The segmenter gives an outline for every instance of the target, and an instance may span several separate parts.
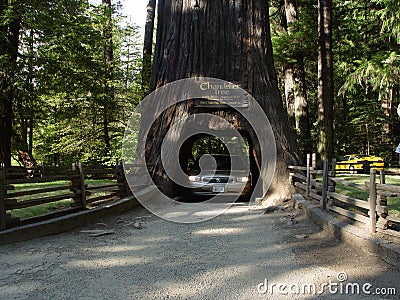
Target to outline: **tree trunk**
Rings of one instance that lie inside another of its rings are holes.
[[[28,170],[29,175],[33,175],[34,169],[38,165],[33,155],[33,128],[34,108],[33,108],[35,96],[33,61],[34,53],[34,32],[31,27],[29,38],[29,49],[28,71],[26,80],[28,91],[27,97],[20,97],[14,101],[16,103],[14,111],[18,116],[17,120],[19,120],[19,131],[14,130],[12,142],[18,153],[18,159]]]
[[[1,87],[0,92],[0,133],[1,131],[0,140],[0,164],[11,165],[11,132],[9,127],[11,118],[11,103],[9,103],[8,92],[9,87],[7,75],[7,72],[0,72]],[[1,70],[5,70],[7,66],[5,59],[5,55],[7,55],[7,42],[8,28],[7,24],[2,23],[0,26],[0,48]],[[8,2],[7,0],[0,0],[0,15],[4,15],[7,8]]]
[[[295,62],[287,65],[285,72],[285,93],[289,116],[289,121],[296,130],[298,143],[304,154],[311,153],[312,151],[312,146],[307,96],[306,89],[304,62],[303,54],[299,50],[295,50],[294,57]],[[298,16],[296,1],[292,0],[285,0],[286,29],[289,35],[291,35],[297,31],[296,24],[298,20],[297,14]]]
[[[6,166],[11,166],[11,145],[12,129],[13,113],[12,106],[14,98],[14,92],[13,83],[18,55],[19,38],[20,32],[21,19],[22,17],[18,11],[17,5],[13,6],[13,13],[9,22],[0,26],[0,45],[1,69],[5,71],[0,73],[1,86],[0,97],[0,163],[2,163]],[[4,15],[6,10],[8,9],[8,1],[0,0],[0,15]]]
[[[297,129],[296,125],[295,110],[295,80],[294,63],[287,63],[284,69],[284,83],[286,104],[289,121],[290,126],[295,129]],[[281,24],[284,29],[290,35],[292,32],[292,27],[293,23],[297,21],[297,13],[296,8],[292,0],[285,0],[283,4],[285,9],[285,13],[282,13],[281,20]]]
[[[295,111],[295,121],[298,140],[300,148],[304,154],[311,153],[313,150],[311,135],[311,129],[309,115],[309,109],[306,88],[306,84],[304,64],[304,58],[302,53],[298,52],[295,55],[296,59],[296,63],[294,64],[295,82],[295,101],[294,105]]]
[[[235,0],[227,1],[193,0],[166,0],[158,2],[158,20],[156,48],[155,52],[152,85],[152,90],[175,80],[197,76],[220,78],[227,81],[236,83],[251,94],[259,103],[268,117],[275,135],[277,147],[277,165],[270,195],[278,198],[287,196],[289,189],[287,165],[298,162],[297,147],[294,133],[290,129],[280,96],[273,60],[270,36],[268,1],[260,0],[249,1]],[[161,144],[170,125],[176,121],[192,113],[188,101],[173,106],[154,123],[146,144],[149,163],[156,163],[155,173],[159,184],[167,194],[171,191],[172,184],[165,178],[160,159],[160,152]],[[232,118],[233,112],[218,112],[227,119]],[[253,144],[255,151],[259,155],[259,147]]]
[[[380,152],[385,154],[386,158],[392,155],[392,149],[397,146],[394,140],[395,134],[394,136],[393,115],[393,110],[394,90],[395,89],[391,88],[384,91],[381,96],[381,106],[383,110],[383,115],[384,117],[382,121],[382,132]]]
[[[284,79],[285,99],[286,107],[288,116],[289,124],[293,129],[296,129],[295,107],[295,94],[294,90],[295,88],[294,67],[292,63],[285,65],[284,74]]]
[[[156,0],[149,0],[147,7],[147,13],[145,27],[144,40],[143,55],[142,78],[142,88],[145,95],[148,95],[150,85],[152,69],[152,58],[153,38],[155,15]]]
[[[28,128],[29,126],[28,145],[28,150],[31,154],[33,150],[33,142],[34,120],[35,112],[34,107],[34,103],[36,99],[35,86],[34,79],[35,77],[33,63],[35,53],[34,44],[35,43],[34,38],[34,31],[32,26],[30,30],[29,49],[29,70],[28,68],[29,73],[27,79],[28,80],[29,94],[28,104],[30,113],[29,112]]]
[[[332,13],[332,0],[318,0],[318,44],[319,48],[318,67],[318,91],[319,113],[318,124],[319,122],[319,133],[318,152],[321,159],[333,158],[334,153],[334,140],[333,117],[334,92],[333,85],[333,66],[332,43],[332,23],[331,19]]]
[[[110,141],[109,126],[110,120],[110,116],[109,112],[112,107],[112,103],[114,103],[114,89],[113,85],[114,71],[113,39],[112,34],[112,7],[111,0],[102,0],[102,4],[104,9],[104,26],[103,30],[104,40],[104,60],[105,82],[105,97],[103,105],[103,132],[105,148],[105,155],[109,154],[110,148],[111,148]]]

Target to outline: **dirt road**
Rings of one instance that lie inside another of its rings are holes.
[[[0,246],[0,299],[184,299],[399,299],[400,287],[400,274],[378,258],[357,251],[328,236],[307,219],[293,211],[287,210],[264,215],[262,210],[251,210],[246,206],[237,205],[231,208],[227,213],[209,221],[195,224],[178,224],[162,220],[141,208],[116,217],[110,217],[92,225],[69,232],[12,245]],[[376,293],[393,294],[395,288],[397,295],[381,296]],[[107,235],[93,236],[97,233],[111,233]]]

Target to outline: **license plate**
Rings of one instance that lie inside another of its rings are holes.
[[[223,186],[213,186],[212,188],[212,192],[217,193],[221,193],[225,192],[225,187]]]

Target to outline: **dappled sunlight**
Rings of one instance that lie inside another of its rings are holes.
[[[0,217],[1,241],[26,240],[15,244],[0,245],[0,300],[101,299],[143,300],[166,299],[229,299],[246,300],[269,299],[394,299],[400,293],[400,273],[396,240],[380,240],[382,230],[397,229],[400,213],[400,190],[385,191],[383,171],[377,186],[365,175],[355,176],[358,171],[378,168],[363,157],[360,170],[346,160],[346,175],[332,176],[342,163],[332,161],[332,168],[322,161],[356,151],[379,155],[380,167],[398,169],[400,162],[400,145],[394,150],[400,138],[400,89],[400,24],[398,0],[344,1],[333,1],[155,0],[89,0],[82,1],[2,1],[0,8],[2,84],[0,95]],[[371,283],[375,287],[396,287],[396,296],[332,294],[323,289],[330,282]],[[374,233],[364,237],[356,221],[333,220],[334,211],[365,222]],[[125,18],[121,7],[129,2],[131,11],[137,12],[147,4],[147,12],[140,10],[146,25]],[[305,188],[306,194],[320,200],[308,206],[291,194],[296,188]],[[299,165],[313,149],[319,152],[311,160],[305,168]],[[349,183],[365,189],[365,193],[347,187]],[[317,289],[307,294],[299,290],[313,286]],[[314,210],[319,203],[327,214]],[[54,235],[27,240],[50,232]],[[268,284],[273,290],[259,293]],[[145,35],[140,38],[139,27],[144,27]],[[349,232],[350,226],[358,234],[357,238]],[[206,153],[213,158],[207,164]],[[294,288],[282,292],[282,286]],[[341,186],[341,178],[349,179]]]
[[[147,246],[146,248],[150,246],[154,246],[156,244],[168,241],[170,240],[170,237],[166,236],[153,236],[149,237],[140,237],[140,245],[142,246],[146,245]],[[127,236],[123,238],[127,240],[125,241],[128,243],[132,240],[137,240],[138,238],[137,236],[132,234],[133,235],[127,235]],[[131,231],[133,232],[137,232],[137,229],[133,230]]]
[[[247,215],[243,215],[231,218],[232,221],[244,222],[248,221],[252,221],[257,218],[259,218],[259,214],[245,214]]]
[[[209,235],[214,236],[231,234],[229,235],[236,235],[243,234],[245,230],[242,228],[230,228],[225,227],[223,228],[214,228],[202,230],[195,231],[191,234],[205,235]]]
[[[7,265],[1,276],[0,293],[16,299],[21,295],[20,287],[30,295],[43,295],[44,287],[49,300],[61,294],[73,299],[75,294],[90,298],[149,299],[175,298],[180,299],[195,298],[256,299],[271,296],[258,294],[257,286],[266,279],[273,283],[294,284],[310,283],[318,285],[332,279],[340,272],[345,272],[353,282],[376,282],[382,276],[389,278],[388,285],[394,285],[397,279],[383,266],[371,261],[364,262],[367,257],[361,256],[357,257],[353,250],[345,250],[342,244],[325,235],[309,223],[304,217],[298,216],[296,225],[290,227],[280,221],[283,214],[263,214],[259,211],[246,208],[231,208],[229,212],[209,221],[196,224],[175,224],[150,215],[142,209],[143,230],[133,229],[130,223],[116,223],[114,219],[106,222],[110,229],[114,226],[115,234],[95,238],[83,236],[74,232],[46,238],[42,249],[40,242],[26,242],[23,247],[12,246],[9,254],[0,257],[1,262],[17,258],[19,273],[16,268],[17,264]],[[315,299],[308,295],[288,295],[288,299]],[[307,239],[297,239],[295,235],[307,231]],[[130,212],[124,219],[137,219],[137,213]],[[31,260],[27,259],[26,253],[31,253]],[[0,248],[3,254],[5,249]]]
[[[103,247],[98,247],[90,249],[91,252],[104,253],[126,253],[143,250],[147,248],[145,245],[117,245],[113,246]]]
[[[232,208],[225,212],[226,215],[240,214],[248,211],[250,213],[252,212],[246,204],[242,204],[244,205],[237,205],[232,207]]]
[[[101,257],[94,259],[92,258],[84,260],[75,260],[68,263],[64,266],[67,269],[76,269],[76,268],[92,270],[101,269],[105,269],[113,267],[119,267],[134,266],[151,262],[153,260],[152,257],[134,256],[116,256],[114,257],[106,257],[108,258]]]
[[[234,205],[229,201],[227,202],[206,202],[178,204],[178,205],[171,207],[159,208],[157,214],[161,217],[169,220],[174,219],[179,219],[183,223],[191,223],[206,220],[219,215],[225,215],[240,214],[248,210],[248,206],[244,204],[238,204]]]
[[[210,209],[200,211],[194,214],[194,215],[198,217],[205,218],[212,216],[213,216],[217,213],[215,212],[220,212],[225,214],[227,211],[228,207],[225,207],[223,208],[220,207],[215,209],[214,210]],[[212,206],[211,204],[210,206]]]

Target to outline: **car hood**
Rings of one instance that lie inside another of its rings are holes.
[[[247,176],[249,175],[249,171],[243,170],[231,170],[233,171],[227,170],[219,170],[215,171],[211,170],[203,170],[203,173],[202,171],[201,176]],[[199,175],[199,172],[192,172],[194,173],[190,175]]]

